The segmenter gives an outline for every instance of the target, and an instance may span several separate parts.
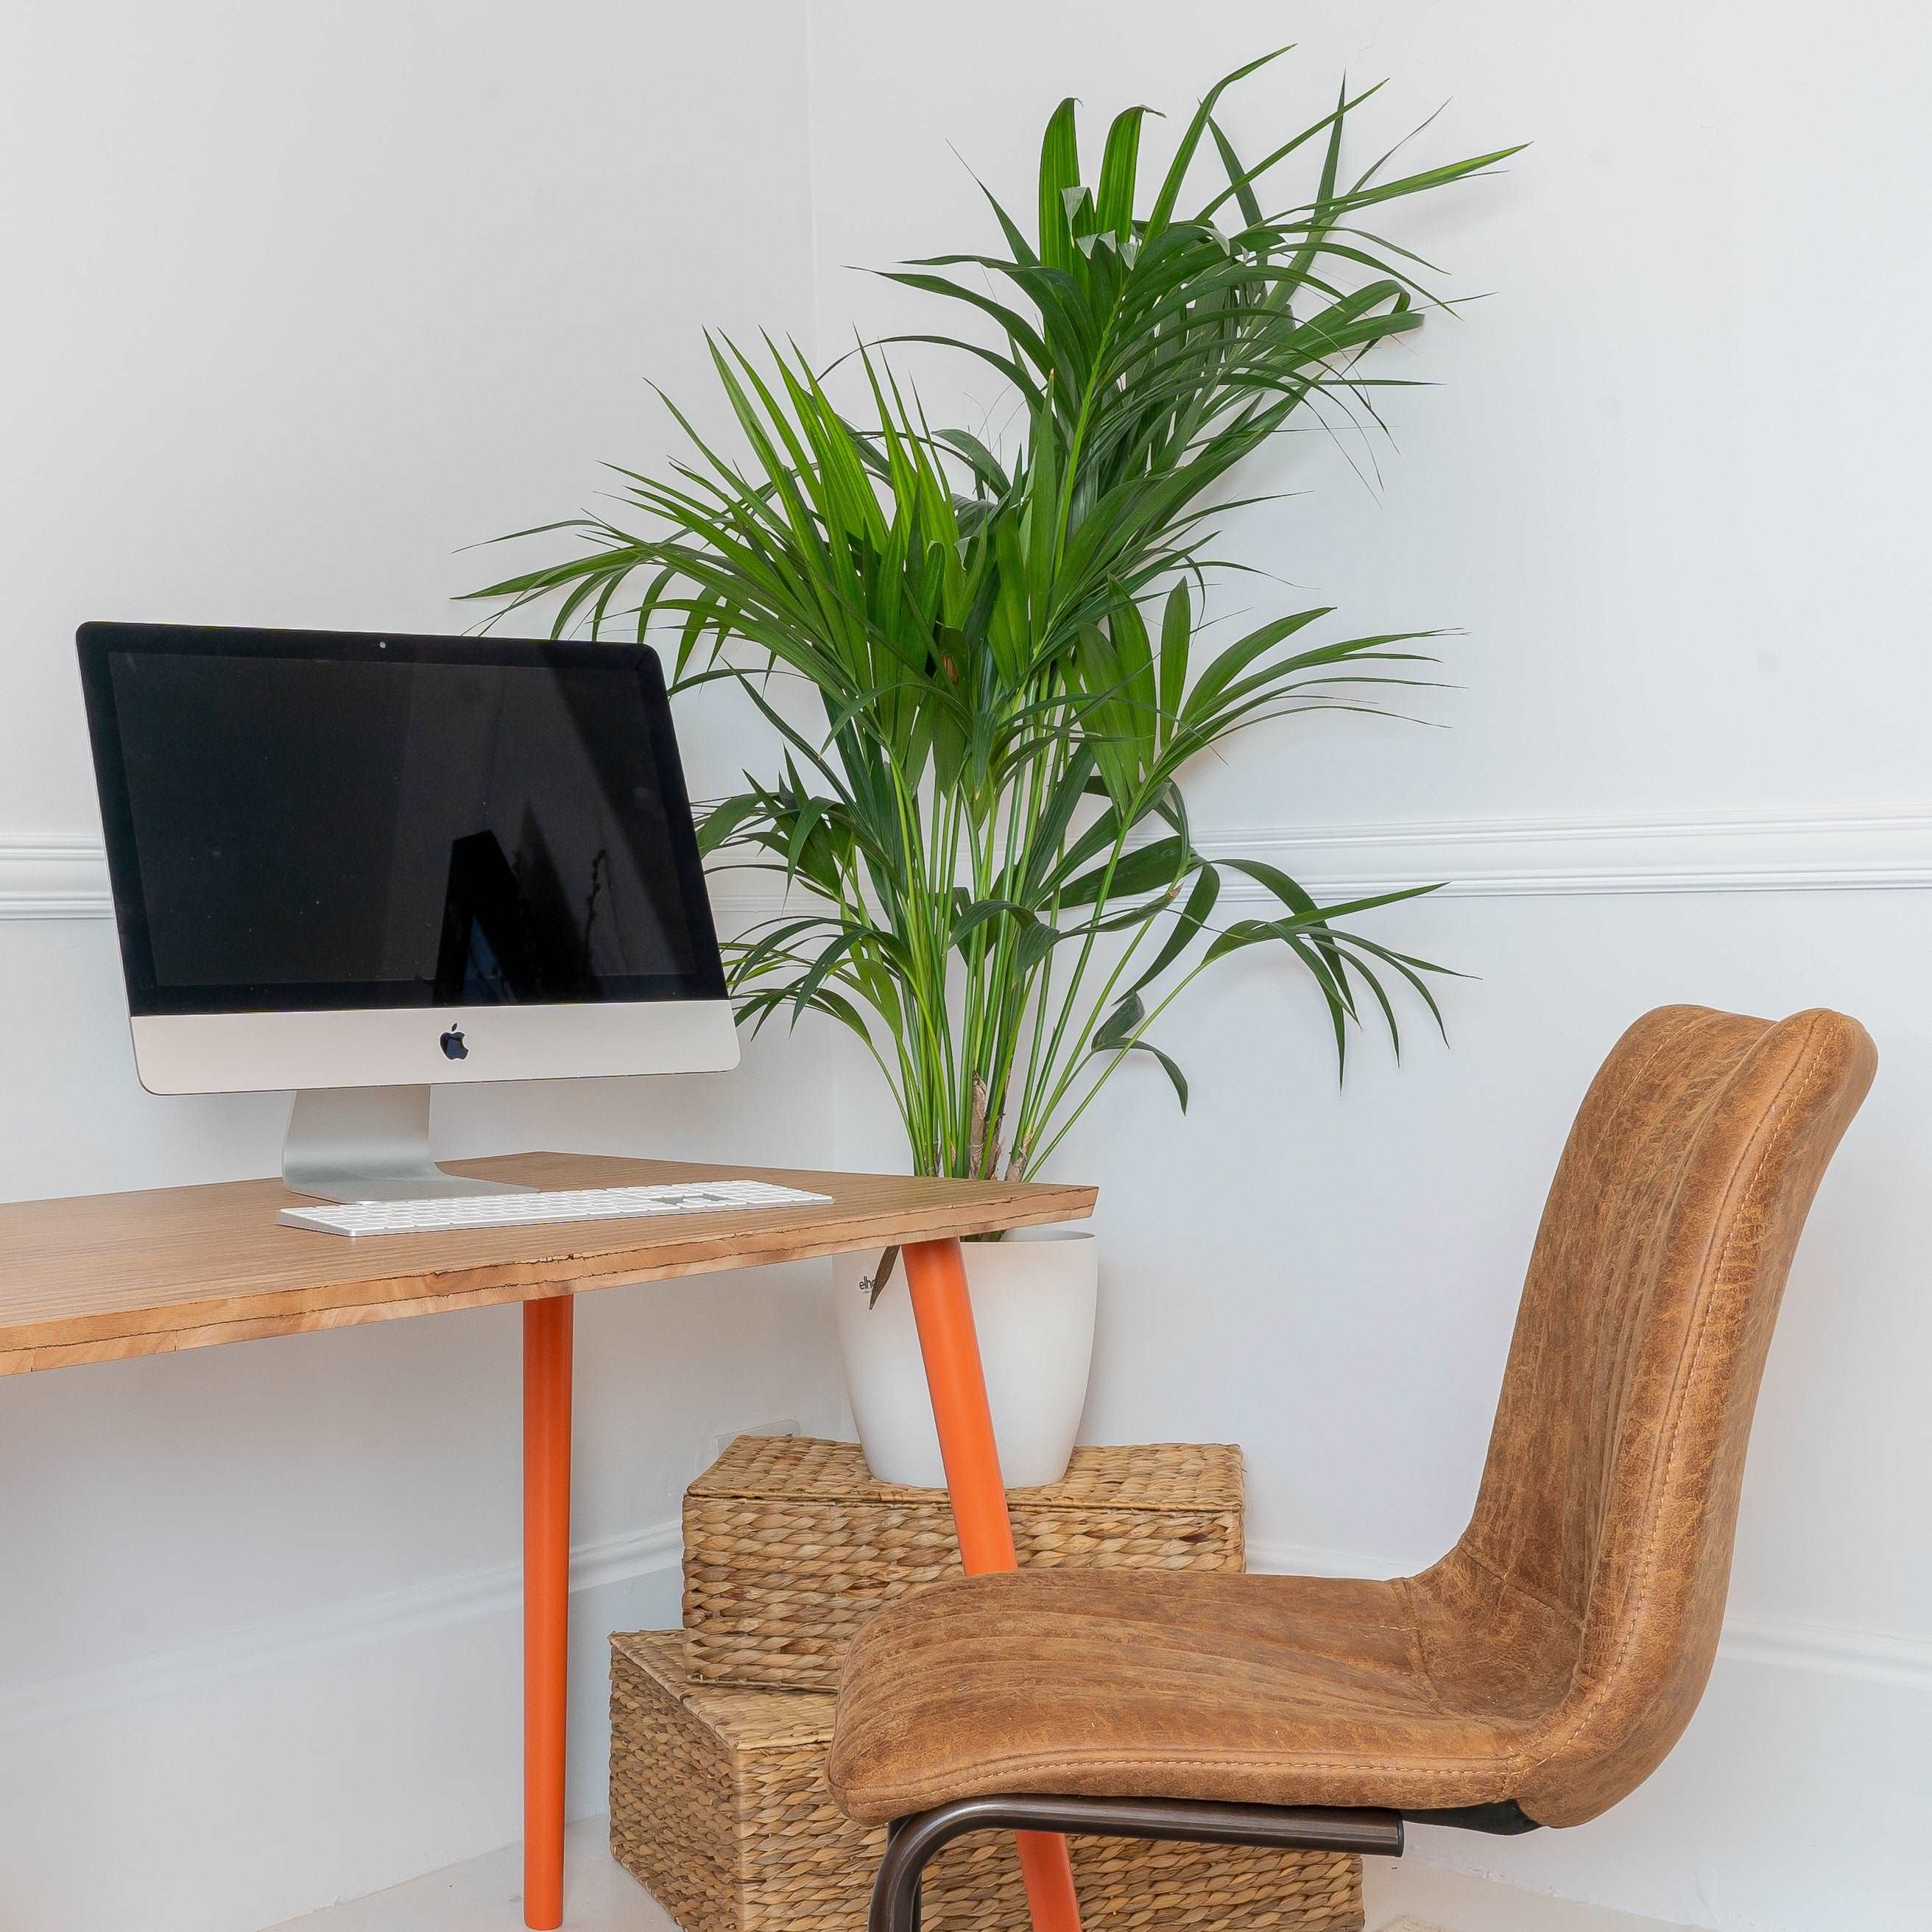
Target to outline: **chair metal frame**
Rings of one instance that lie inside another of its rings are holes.
[[[874,1883],[868,1916],[868,1932],[920,1932],[921,1880],[926,1865],[945,1845],[961,1837],[989,1829],[1214,1844],[1398,1858],[1404,1849],[1406,1820],[1511,1836],[1539,1828],[1513,1802],[1403,1813],[1382,1809],[1299,1808],[1186,1800],[1010,1795],[962,1799],[893,1822]]]

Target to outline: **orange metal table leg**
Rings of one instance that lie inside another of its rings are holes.
[[[905,1244],[902,1250],[964,1568],[968,1575],[1017,1568],[1016,1556],[959,1243],[946,1239]],[[1079,1915],[1065,1840],[1053,1834],[1018,1834],[1019,1856],[1035,1932],[1079,1932]]]
[[[537,1932],[552,1932],[562,1924],[569,1569],[573,1300],[568,1295],[524,1304],[524,1864],[525,1924]]]

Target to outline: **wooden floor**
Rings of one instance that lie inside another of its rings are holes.
[[[1532,1894],[1492,1882],[1386,1860],[1370,1862],[1365,1875],[1370,1932],[1690,1932],[1690,1929]],[[521,1932],[520,1852],[512,1846],[383,1892],[291,1921],[272,1932]],[[676,1932],[673,1922],[608,1855],[608,1822],[600,1817],[572,1826],[568,1838],[565,1932]]]

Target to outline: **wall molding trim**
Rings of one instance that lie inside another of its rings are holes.
[[[0,834],[0,920],[105,919],[112,915],[104,850],[99,841],[80,835]]]
[[[468,1622],[517,1616],[520,1602],[520,1566],[512,1562],[347,1600],[312,1612],[299,1612],[220,1632],[186,1646],[0,1693],[0,1736],[108,1714],[243,1676],[302,1668],[315,1660],[363,1647],[395,1645]],[[1736,1614],[1726,1620],[1720,1659],[1869,1682],[1932,1694],[1932,1636],[1916,1636]],[[574,1546],[570,1583],[573,1597],[677,1569],[682,1560],[681,1521],[674,1516],[636,1530]],[[1400,1566],[1385,1558],[1265,1539],[1248,1541],[1249,1568],[1261,1573],[1372,1576],[1393,1575]]]
[[[1490,897],[1932,889],[1932,811],[1898,813],[1832,812],[1801,817],[1741,814],[1639,820],[1544,820],[1522,818],[1340,824],[1316,830],[1263,825],[1197,830],[1196,843],[1210,857],[1249,856],[1279,866],[1328,901],[1442,880],[1445,896]],[[100,842],[83,835],[0,832],[0,920],[107,919],[112,911]],[[752,916],[782,904],[779,894],[741,872],[722,875],[713,891],[720,913]],[[1231,878],[1223,897],[1231,904],[1262,899],[1261,889]]]
[[[1264,826],[1203,831],[1196,842],[1210,856],[1246,856],[1276,864],[1324,896],[1355,896],[1443,880],[1444,896],[1509,898],[1718,892],[1924,889],[1932,886],[1932,812],[1838,813],[1795,818],[1745,814],[1645,820],[1551,820],[1521,818],[1330,826],[1313,832]]]
[[[1870,1631],[1851,1627],[1733,1613],[1726,1618],[1718,1652],[1719,1659],[1870,1682],[1932,1694],[1932,1637]],[[1385,1557],[1251,1538],[1246,1546],[1249,1568],[1269,1574],[1384,1577],[1399,1574],[1405,1567]]]
[[[1805,1670],[1834,1676],[1851,1678],[1932,1693],[1932,1639],[1868,1631],[1845,1627],[1738,1616],[1726,1618],[1719,1652],[1720,1658],[1780,1668]]]

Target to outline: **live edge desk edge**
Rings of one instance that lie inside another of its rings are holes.
[[[902,1247],[964,1561],[969,1571],[1013,1567],[1012,1540],[958,1242],[962,1236],[1088,1216],[1096,1198],[1093,1187],[768,1169],[546,1152],[449,1163],[458,1172],[555,1190],[754,1177],[831,1196],[821,1204],[616,1221],[350,1238],[280,1225],[275,1211],[294,1199],[278,1180],[254,1180],[0,1204],[0,1375],[29,1372],[511,1302],[524,1303],[525,1923],[538,1929],[562,1924],[573,1298],[590,1290],[898,1244]],[[1028,1834],[1022,1856],[1038,1932],[1077,1932],[1078,1918],[1063,1844]]]
[[[275,1211],[296,1202],[278,1180],[260,1180],[0,1204],[0,1373],[17,1373],[504,1303],[546,1299],[614,1286],[1087,1216],[1096,1197],[1093,1187],[747,1168],[590,1155],[532,1153],[448,1163],[457,1172],[555,1189],[754,1177],[831,1196],[830,1203],[616,1221],[351,1238],[280,1226]]]

